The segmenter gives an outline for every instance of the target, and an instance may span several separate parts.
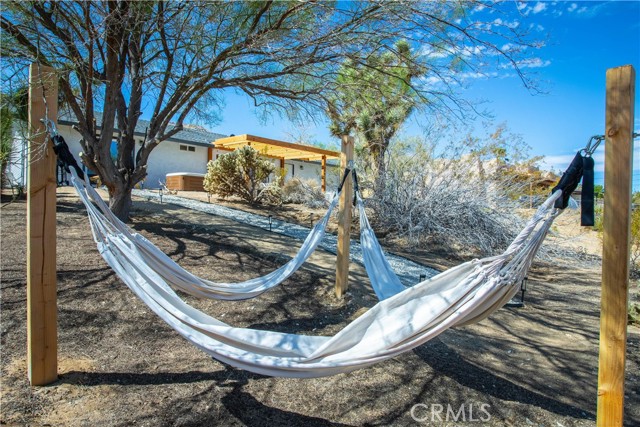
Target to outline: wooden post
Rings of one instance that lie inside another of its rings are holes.
[[[57,76],[52,68],[32,63],[29,70],[29,122],[30,134],[28,180],[27,221],[27,352],[28,375],[31,385],[36,386],[49,384],[57,379],[57,340],[56,263],[56,181],[55,177],[56,157],[41,119],[47,117],[55,122],[57,118]]]
[[[338,297],[342,297],[348,288],[349,259],[350,255],[350,244],[351,212],[353,193],[353,183],[350,176],[345,182],[339,201],[338,228],[337,251],[336,280],[335,290]],[[350,136],[343,136],[341,147],[341,170],[343,174],[349,162],[353,160],[354,146],[354,138]]]
[[[322,155],[321,168],[322,172],[321,183],[321,188],[323,193],[326,192],[326,188],[327,168],[327,162],[326,164],[327,159],[326,155]]]
[[[597,426],[602,427],[622,426],[624,409],[624,388],[627,324],[631,204],[634,106],[635,86],[635,71],[631,65],[607,70],[606,76],[605,181],[603,232],[602,281],[598,386],[597,409]]]
[[[281,178],[280,185],[283,186],[286,178],[286,171],[285,158],[280,158],[279,161],[280,168],[279,173]]]

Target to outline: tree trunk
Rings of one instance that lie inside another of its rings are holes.
[[[5,187],[5,175],[8,164],[8,162],[2,162],[1,168],[0,179],[0,189]]]
[[[120,191],[110,191],[109,206],[110,209],[121,221],[126,222],[129,220],[132,204],[132,200],[131,196],[132,188],[127,186],[120,188]]]
[[[384,191],[386,173],[385,154],[386,150],[382,149],[378,149],[376,150],[372,150],[372,169],[374,180],[374,192],[379,193],[377,192]]]

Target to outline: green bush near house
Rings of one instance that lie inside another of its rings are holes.
[[[219,156],[216,160],[208,162],[207,172],[204,178],[204,188],[207,192],[226,198],[232,196],[237,196],[251,204],[256,204],[264,202],[277,202],[281,199],[280,195],[279,178],[274,182],[267,183],[268,178],[276,169],[272,162],[261,157],[257,151],[249,146],[245,146],[232,152]]]
[[[9,108],[2,106],[0,113],[0,165],[1,169],[0,174],[0,188],[4,188],[5,178],[5,172],[11,157],[13,136],[12,134],[13,122],[13,116]]]

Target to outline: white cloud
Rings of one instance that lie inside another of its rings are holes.
[[[551,65],[551,60],[543,60],[537,57],[533,58],[528,58],[517,62],[517,66],[520,68],[543,68]],[[508,64],[504,64],[499,68],[505,69],[514,67],[510,63]]]
[[[479,57],[486,53],[487,48],[484,46],[453,46],[450,48],[435,48],[431,46],[424,46],[421,51],[420,54],[430,58],[436,59],[454,56],[461,56],[467,58],[475,56]]]
[[[575,3],[571,3],[571,4],[567,9],[568,12],[573,12],[577,10],[578,9],[578,5]]]
[[[461,49],[461,54],[466,57],[476,56],[481,55],[486,48],[483,46],[466,46]]]
[[[552,62],[549,60],[543,60],[539,58],[535,57],[537,58],[532,58],[523,60],[518,62],[518,65],[522,68],[541,68],[549,66]]]
[[[497,77],[499,73],[495,72],[490,72],[486,73],[480,72],[464,72],[457,74],[457,76],[462,79],[479,79]]]
[[[554,155],[544,156],[540,163],[542,168],[543,169],[563,172],[569,165],[575,156],[576,149],[573,154]],[[604,171],[604,166],[605,142],[603,141],[596,150],[593,155],[594,163],[594,172],[603,173]],[[633,157],[634,155],[634,163],[632,167],[634,175],[640,174],[640,162],[637,162],[637,159],[640,159],[640,144],[636,144],[634,147]]]
[[[421,50],[420,54],[426,56],[426,57],[435,59],[448,57],[453,55],[453,52],[451,52],[445,49],[437,49],[431,46],[427,45]]]
[[[441,78],[434,76],[430,76],[423,79],[426,84],[430,86],[434,86],[442,82]]]
[[[540,163],[543,169],[556,171],[559,170],[565,170],[571,162],[575,156],[575,154],[568,154],[566,155],[556,155],[544,156]]]
[[[601,144],[598,148],[593,154],[592,156],[594,160],[594,171],[597,172],[604,172],[604,146],[601,142]]]
[[[537,2],[533,8],[532,7],[532,12],[535,14],[539,13],[543,11],[547,8],[547,5],[545,3],[541,2]]]

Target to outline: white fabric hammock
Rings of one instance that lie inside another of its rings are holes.
[[[232,327],[190,306],[178,296],[164,277],[149,264],[147,251],[126,233],[117,219],[91,203],[96,191],[73,175],[72,181],[87,208],[94,237],[102,256],[129,288],[169,325],[190,342],[216,359],[239,368],[265,375],[289,377],[319,377],[352,371],[390,358],[421,345],[449,328],[479,321],[506,303],[518,290],[518,286],[558,211],[552,204],[562,193],[558,190],[540,208],[524,229],[504,253],[498,256],[465,263],[409,288],[390,295],[332,337],[301,335]]]
[[[501,275],[508,276],[513,280],[516,285],[522,282],[536,254],[546,235],[551,224],[555,218],[562,210],[552,209],[554,201],[562,195],[562,191],[558,191],[551,196],[545,202],[529,221],[503,254],[497,257],[486,258],[481,261],[486,261],[503,257],[513,257],[508,267],[501,269]],[[408,287],[404,285],[395,273],[387,259],[381,246],[367,218],[363,201],[359,193],[355,193],[359,211],[361,235],[361,243],[365,268],[373,289],[380,301],[405,291]],[[534,229],[542,222],[536,233],[532,235]],[[528,246],[524,245],[528,238],[530,241]]]
[[[73,184],[86,205],[93,201],[101,212],[118,233],[135,245],[142,261],[153,269],[171,286],[194,296],[225,300],[239,300],[252,298],[280,284],[300,268],[313,253],[321,242],[325,234],[327,224],[338,200],[339,192],[334,196],[325,215],[312,229],[305,239],[296,255],[283,266],[264,276],[237,283],[217,283],[196,276],[184,269],[144,237],[134,231],[115,216],[98,194],[90,185],[81,185],[80,179],[75,176]]]

